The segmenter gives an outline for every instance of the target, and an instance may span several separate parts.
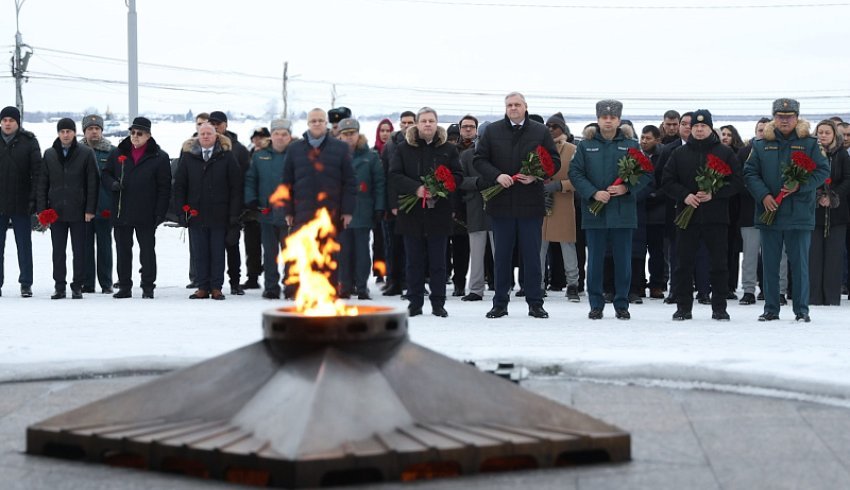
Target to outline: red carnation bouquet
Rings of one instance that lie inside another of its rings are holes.
[[[731,175],[732,171],[728,164],[718,157],[712,154],[708,154],[706,166],[699,168],[695,180],[700,191],[710,194],[713,194],[723,187],[728,184],[725,177]],[[686,205],[676,218],[674,222],[680,229],[686,229],[695,211],[694,206]]]
[[[197,209],[193,209],[190,205],[186,204],[182,206],[182,211],[184,212],[185,218],[186,227],[188,227],[188,224],[191,218],[197,217],[199,213]],[[181,237],[185,242],[185,227],[181,232]]]
[[[654,173],[654,169],[651,160],[647,157],[639,150],[635,148],[629,148],[626,155],[618,160],[618,178],[610,185],[614,186],[627,183],[631,186],[636,185],[642,175]],[[589,207],[589,211],[596,216],[601,212],[606,203],[599,201],[594,201]]]
[[[421,198],[422,208],[433,208],[436,203],[436,199],[440,197],[447,198],[449,193],[455,191],[457,187],[454,177],[449,168],[444,165],[439,165],[426,175],[421,177],[421,179],[425,187],[425,197]],[[409,213],[413,207],[420,198],[415,195],[406,194],[399,197],[399,208]]]
[[[51,224],[55,223],[58,219],[58,214],[53,208],[48,208],[38,213],[37,218],[40,225],[41,225],[39,231],[44,232],[49,228]]]
[[[513,181],[517,181],[520,175],[532,176],[538,179],[543,180],[550,178],[554,175],[555,171],[553,159],[549,153],[542,145],[538,145],[535,150],[529,153],[527,158],[521,162],[521,166],[520,171],[512,176]],[[496,184],[481,191],[481,194],[485,202],[493,198],[505,189],[501,184]]]
[[[779,194],[775,199],[778,208],[782,201],[789,193],[786,189],[795,187],[806,183],[811,175],[817,167],[816,163],[807,155],[801,151],[795,151],[791,153],[791,163],[785,166],[782,171],[784,182]],[[761,221],[767,225],[772,225],[775,219],[776,211],[771,211],[765,210],[760,217]]]

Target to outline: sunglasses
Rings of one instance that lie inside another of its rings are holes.
[[[148,134],[146,131],[140,130],[132,130],[128,133],[132,136],[142,136]]]

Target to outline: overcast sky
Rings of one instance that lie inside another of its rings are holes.
[[[676,2],[677,7],[622,8],[626,5],[660,5],[673,2],[651,2],[551,0],[523,6],[519,0],[394,0],[278,2],[254,0],[228,1],[138,0],[140,112],[186,113],[220,109],[261,115],[273,106],[280,112],[283,62],[289,60],[289,110],[298,111],[331,106],[333,82],[336,86],[336,105],[345,105],[360,115],[389,113],[428,105],[444,113],[501,113],[504,94],[514,89],[525,93],[532,111],[547,115],[558,110],[575,115],[592,113],[597,98],[621,98],[627,114],[656,114],[670,108],[689,110],[703,107],[723,115],[768,113],[771,99],[784,96],[800,98],[803,113],[850,113],[850,66],[846,54],[850,30],[850,2],[777,0],[779,4],[798,6],[758,8],[775,2],[760,0]],[[34,47],[24,97],[25,111],[106,109],[127,112],[127,8],[123,0],[26,0],[21,11],[20,27],[24,42]],[[3,0],[0,9],[0,47],[12,55],[15,31],[14,0]],[[6,68],[0,86],[7,104],[15,105],[14,81]]]

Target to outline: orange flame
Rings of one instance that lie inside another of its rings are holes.
[[[270,195],[269,200],[270,205],[276,207],[282,207],[285,201],[289,201],[291,198],[289,186],[284,184],[280,184],[274,192]]]
[[[297,231],[286,238],[284,247],[280,254],[279,263],[289,263],[289,275],[286,281],[287,285],[297,284],[298,288],[295,299],[295,311],[308,316],[354,316],[358,314],[357,308],[349,306],[338,298],[335,286],[329,281],[330,271],[336,269],[337,265],[332,254],[340,250],[340,246],[333,238],[335,231],[331,218],[326,208],[319,208],[313,220],[300,227]]]
[[[373,265],[373,270],[378,273],[378,275],[382,276],[386,275],[386,265],[384,261],[376,260]]]
[[[317,196],[317,202],[321,202],[327,200],[328,196],[329,195],[325,192],[319,192]]]

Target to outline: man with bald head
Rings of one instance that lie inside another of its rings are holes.
[[[357,189],[349,149],[347,144],[331,136],[327,128],[327,114],[323,109],[315,108],[308,113],[308,130],[303,134],[302,139],[291,143],[285,157],[282,183],[289,188],[290,198],[282,203],[287,226],[297,228],[312,220],[320,208],[327,209],[339,233],[350,223],[354,212]],[[293,297],[294,289],[287,287],[284,292],[287,298]],[[332,284],[336,285],[335,270]]]

